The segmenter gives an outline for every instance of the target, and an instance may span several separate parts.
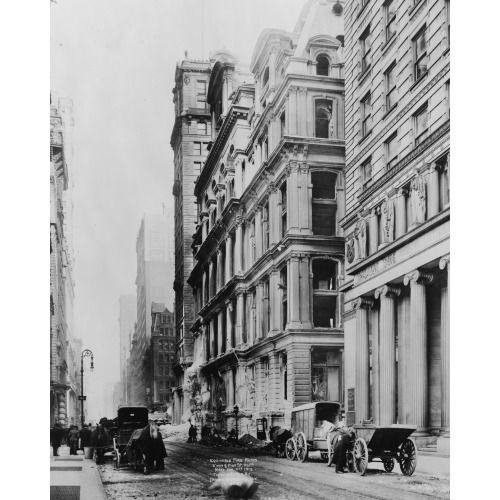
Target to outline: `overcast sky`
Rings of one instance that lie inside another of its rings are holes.
[[[208,58],[210,53],[224,47],[237,54],[242,64],[249,64],[259,34],[266,28],[293,29],[306,0],[57,0],[51,7],[51,91],[60,97],[72,99],[74,108],[73,157],[69,163],[69,173],[73,186],[74,217],[73,221],[76,334],[83,340],[83,347],[91,349],[95,356],[95,371],[87,376],[90,393],[89,410],[93,419],[103,412],[105,383],[119,380],[118,331],[118,297],[123,294],[135,294],[136,255],[135,242],[143,212],[161,213],[163,202],[169,214],[173,214],[173,155],[169,142],[174,120],[172,94],[176,62],[183,59],[185,49],[191,58]]]

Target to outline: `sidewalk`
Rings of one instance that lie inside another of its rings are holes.
[[[59,457],[50,456],[50,500],[107,500],[97,467],[94,461],[89,459],[85,459],[82,451],[79,451],[77,456],[70,456],[68,446],[63,446],[58,449]]]

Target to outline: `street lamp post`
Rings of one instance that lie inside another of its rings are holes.
[[[236,435],[236,442],[238,442],[238,417],[239,409],[238,405],[234,405],[233,410],[233,411],[235,415],[235,419]]]
[[[84,401],[87,397],[82,394],[84,393],[83,386],[83,381],[84,367],[83,363],[84,357],[88,357],[89,355],[91,358],[91,362],[90,369],[92,372],[94,368],[93,361],[93,352],[88,349],[86,349],[82,352],[81,357],[81,394],[79,398],[81,402],[81,421],[82,429],[85,421],[84,416]]]

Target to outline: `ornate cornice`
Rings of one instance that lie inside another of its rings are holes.
[[[425,272],[416,270],[404,276],[404,284],[406,287],[409,283],[412,286],[419,284],[422,285],[426,285],[432,282],[434,278],[434,274],[429,272]]]

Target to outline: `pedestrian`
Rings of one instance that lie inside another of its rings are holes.
[[[97,425],[92,434],[92,446],[94,447],[96,454],[96,464],[100,464],[104,463],[104,457],[105,449],[108,444],[108,440],[109,438],[107,429],[104,426],[107,420],[106,418],[101,418],[98,425]]]
[[[190,426],[188,433],[188,443],[196,443],[197,441],[197,430],[195,426],[191,423]]]
[[[78,444],[80,436],[80,434],[79,430],[77,426],[71,426],[68,437],[69,438],[70,454],[71,455],[77,455]]]
[[[83,449],[86,447],[90,447],[91,446],[92,436],[92,430],[86,425],[88,424],[84,424],[80,432],[80,448]]]
[[[53,428],[50,431],[50,437],[51,445],[53,449],[53,456],[59,456],[58,453],[58,449],[61,445],[61,443],[64,433],[64,431],[59,423],[55,423]]]

